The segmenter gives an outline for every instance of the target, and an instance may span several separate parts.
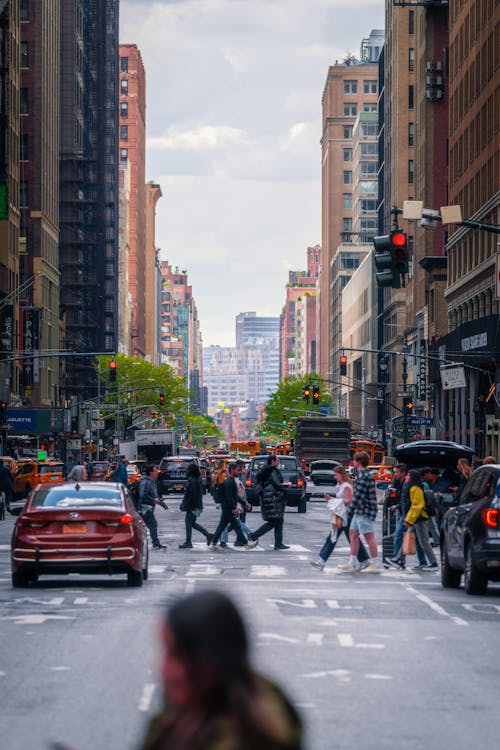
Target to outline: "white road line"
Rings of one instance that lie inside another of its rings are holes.
[[[275,633],[259,633],[258,636],[259,638],[279,641],[287,643],[298,644],[299,640],[285,636]]]
[[[143,687],[142,693],[138,705],[138,710],[144,712],[148,711],[151,705],[152,700],[156,685],[153,683],[146,683]]]
[[[321,646],[323,642],[324,634],[320,633],[309,633],[307,637],[307,642],[310,643],[316,644]]]
[[[210,576],[220,575],[221,568],[216,566],[212,564],[191,564],[187,573],[186,574],[187,577]]]
[[[52,671],[69,671],[70,668],[66,666],[53,666],[49,668]]]
[[[468,626],[467,622],[461,618],[451,615],[442,607],[436,602],[426,595],[419,592],[416,589],[409,585],[405,584],[404,587],[408,592],[414,594],[415,597],[423,603],[430,607],[433,611],[449,619],[457,625],[462,626]]]
[[[339,633],[337,636],[339,643],[342,647],[353,647],[354,643],[353,637],[349,634],[345,634]]]
[[[377,680],[389,680],[393,679],[392,676],[388,675],[371,673],[367,673],[363,676],[368,679]]]
[[[274,577],[286,576],[287,572],[286,568],[282,566],[264,565],[252,565],[251,567],[250,576],[260,576],[269,578]]]
[[[77,605],[84,605],[88,603],[88,597],[78,597],[74,599],[74,604]]]

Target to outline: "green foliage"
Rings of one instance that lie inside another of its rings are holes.
[[[283,439],[282,430],[287,429],[287,438],[294,437],[296,432],[295,426],[297,417],[319,413],[319,407],[312,404],[312,389],[311,398],[308,405],[303,399],[303,387],[307,385],[318,385],[320,388],[322,404],[330,404],[331,398],[327,390],[327,385],[320,376],[314,373],[310,373],[303,376],[292,376],[284,379],[270,398],[266,406],[265,415],[261,428],[273,436]],[[283,416],[286,416],[286,426],[283,425]],[[289,423],[293,424],[293,428],[288,428]]]

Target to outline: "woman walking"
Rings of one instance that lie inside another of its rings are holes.
[[[186,486],[183,499],[179,509],[185,512],[186,541],[178,547],[181,549],[188,549],[193,547],[192,542],[192,530],[195,529],[204,535],[207,542],[207,546],[211,544],[212,538],[211,534],[203,527],[197,523],[197,518],[201,515],[203,508],[202,496],[203,491],[200,468],[194,462],[188,466],[187,471],[188,480]]]
[[[343,502],[347,509],[347,521],[339,528],[332,527],[319,554],[318,560],[311,560],[310,564],[322,570],[333,551],[340,536],[344,533],[349,543],[349,531],[352,514],[349,510],[349,505],[351,504],[353,491],[352,480],[345,468],[339,465],[334,471],[334,475],[338,486],[336,492],[335,501],[338,503]],[[360,539],[360,545],[358,553],[358,561],[361,569],[368,565],[369,556],[363,544]],[[326,492],[324,497],[329,501],[334,498]],[[332,521],[335,514],[332,512]],[[330,502],[328,504],[331,510],[332,510]]]
[[[412,527],[414,528],[417,538],[429,562],[427,566],[418,566],[423,570],[434,570],[438,568],[437,561],[432,547],[429,540],[429,517],[426,511],[425,504],[425,500],[421,476],[419,471],[415,469],[411,469],[408,473],[405,480],[409,485],[409,491],[410,507],[405,517],[404,524],[405,529]]]

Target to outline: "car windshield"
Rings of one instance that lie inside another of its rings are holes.
[[[59,464],[44,464],[40,465],[38,473],[41,475],[46,474],[58,473],[62,473],[63,467],[63,463]]]
[[[109,466],[108,462],[94,462],[93,465],[94,470],[107,470],[108,466]]]
[[[95,487],[90,486],[78,489],[70,487],[53,488],[46,490],[40,490],[35,493],[31,503],[31,507],[38,508],[53,508],[57,509],[79,507],[96,507],[109,506],[122,507],[122,499],[120,491],[114,488],[99,488],[98,493]]]
[[[126,468],[128,473],[132,474],[133,473],[138,473],[138,470],[136,465],[132,464],[128,464]]]
[[[280,457],[279,462],[278,469],[283,472],[295,472],[298,470],[297,463],[295,458]],[[252,470],[258,471],[262,468],[267,465],[267,457],[263,457],[259,459],[255,459],[252,466]]]
[[[333,471],[336,465],[329,462],[324,462],[318,461],[316,462],[311,463],[310,468],[311,471],[324,470],[328,470]]]
[[[163,471],[179,471],[186,470],[188,466],[192,463],[192,459],[184,460],[167,460],[163,459],[160,464],[159,468]]]

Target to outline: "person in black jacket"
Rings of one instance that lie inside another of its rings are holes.
[[[209,546],[212,541],[212,536],[205,528],[198,524],[196,520],[203,510],[203,505],[202,500],[203,490],[200,470],[196,464],[193,463],[188,466],[187,471],[188,480],[186,486],[183,499],[179,509],[185,512],[186,541],[178,547],[182,549],[192,548],[192,530],[195,529],[204,535]]]
[[[10,512],[11,508],[10,505],[12,500],[13,492],[13,476],[10,470],[6,464],[0,459],[0,491],[3,491],[5,496],[5,506],[7,511]]]
[[[274,528],[275,550],[285,550],[290,548],[283,543],[283,528],[285,505],[285,491],[291,483],[284,483],[279,467],[279,456],[269,456],[266,464],[257,475],[257,481],[262,486],[261,497],[261,514],[265,522],[249,536],[249,544],[253,542],[258,543],[258,538]]]
[[[221,506],[221,517],[217,528],[212,537],[212,548],[215,548],[224,529],[229,525],[236,533],[237,539],[234,546],[247,546],[247,540],[243,534],[237,520],[237,513],[238,493],[235,478],[240,470],[234,461],[228,464],[228,477],[220,487],[219,501]]]

